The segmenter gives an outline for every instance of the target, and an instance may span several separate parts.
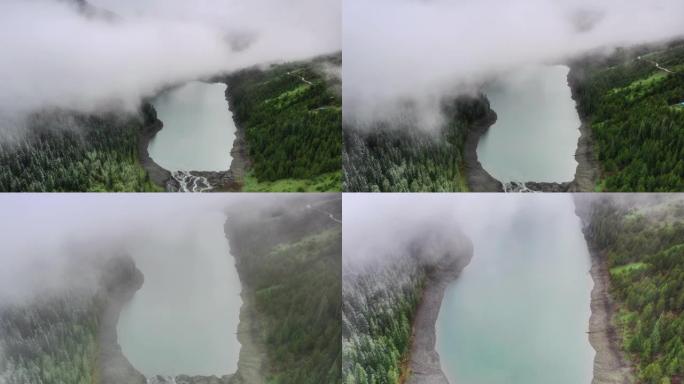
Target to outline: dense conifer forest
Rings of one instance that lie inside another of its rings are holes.
[[[342,357],[340,349],[341,285],[341,225],[337,221],[341,216],[341,199],[327,197],[318,199],[310,199],[307,208],[293,212],[280,211],[256,220],[252,217],[243,220],[233,215],[226,228],[243,286],[255,305],[256,312],[254,329],[258,330],[258,339],[265,347],[267,359],[264,375],[269,384],[300,384],[341,383],[340,373]]]
[[[80,294],[72,293],[60,296],[39,298],[29,303],[7,304],[0,308],[0,384],[26,384],[30,383],[59,384],[67,383],[80,384],[98,383],[97,352],[97,336],[99,313],[97,301],[92,298],[85,298]]]
[[[400,377],[407,375],[407,361],[409,356],[413,319],[422,294],[425,277],[424,269],[417,267],[415,261],[404,259],[387,268],[375,268],[362,272],[355,272],[345,277],[343,293],[343,346],[344,362],[342,371],[344,384],[394,384],[400,382]]]
[[[684,42],[680,41],[666,46],[621,50],[607,58],[588,57],[572,65],[571,81],[574,85],[580,115],[589,123],[594,134],[598,157],[602,167],[603,178],[597,188],[604,191],[684,191],[684,103]]]
[[[25,132],[0,140],[0,191],[13,192],[70,192],[85,191],[90,192],[113,191],[144,192],[161,190],[150,182],[146,172],[139,164],[137,155],[139,134],[144,124],[142,116],[118,116],[114,114],[88,115],[73,112],[52,110],[34,114],[28,120]]]
[[[378,124],[374,127],[362,130],[357,127],[347,126],[343,129],[345,146],[343,156],[344,178],[343,187],[345,191],[368,192],[452,192],[467,191],[467,183],[464,168],[464,144],[468,130],[490,114],[489,102],[483,94],[477,98],[460,97],[444,105],[442,109],[445,116],[445,126],[437,133],[430,133],[413,126],[391,126],[387,123]]]
[[[618,315],[612,320],[617,326],[622,339],[622,347],[634,364],[639,383],[654,384],[679,383],[684,377],[684,200],[674,200],[669,197],[660,197],[646,204],[614,203],[607,199],[594,204],[590,222],[587,232],[595,245],[599,248],[602,256],[606,258],[610,272],[611,293],[618,303]]]
[[[262,190],[287,189],[303,191],[340,191],[342,141],[340,132],[342,123],[341,98],[334,90],[339,79],[326,75],[325,71],[339,64],[339,56],[305,63],[295,63],[275,66],[267,70],[254,68],[238,72],[227,78],[229,99],[236,123],[244,132],[252,165],[246,181],[248,189]],[[272,183],[284,179],[290,182],[277,184]]]

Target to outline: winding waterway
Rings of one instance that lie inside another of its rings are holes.
[[[590,295],[593,284],[589,271],[591,266],[589,253],[582,233],[580,220],[574,215],[574,206],[569,195],[556,195],[552,197],[517,199],[518,205],[515,211],[501,217],[492,225],[488,225],[469,233],[474,243],[474,254],[471,262],[448,289],[445,295],[437,322],[437,346],[443,370],[453,384],[590,384],[592,377],[594,351],[589,343],[587,333],[590,314]]]
[[[194,81],[163,93],[152,101],[159,119],[163,122],[163,128],[150,143],[148,149],[151,158],[162,167],[170,171],[224,171],[228,169],[232,160],[231,154],[236,128],[225,97],[226,86],[222,84],[212,84]]]
[[[567,83],[568,67],[558,65],[526,67],[509,73],[488,87],[485,91],[490,101],[492,109],[499,115],[497,121],[480,140],[477,149],[478,158],[484,169],[501,182],[564,182],[573,180],[577,164],[574,157],[578,139],[580,135],[579,128],[581,124]]]
[[[121,314],[118,326],[118,338],[124,354],[137,369],[147,376],[160,375],[221,375],[235,373],[240,347],[236,334],[239,320],[241,286],[224,232],[225,215],[218,213],[211,213],[182,225],[171,225],[175,229],[166,231],[163,236],[157,235],[132,242],[127,247],[145,278],[144,284]]]

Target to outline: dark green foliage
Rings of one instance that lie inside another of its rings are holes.
[[[272,181],[280,179],[311,179],[326,173],[339,172],[341,167],[341,100],[332,91],[319,71],[315,70],[317,63],[278,65],[264,71],[257,69],[244,70],[227,78],[229,99],[237,124],[244,130],[254,174],[259,181]]]
[[[259,323],[255,325],[268,356],[268,367],[265,372],[268,382],[274,384],[331,384],[340,383],[341,355],[340,345],[341,291],[341,225],[328,217],[328,212],[339,218],[341,214],[341,201],[311,201],[312,208],[293,213],[274,213],[274,217],[243,220],[234,217],[227,225],[232,252],[236,257],[241,280],[249,295],[253,296]]]
[[[404,364],[409,354],[412,331],[412,322],[421,297],[424,280],[424,272],[416,268],[414,263],[405,261],[394,263],[390,269],[374,270],[351,274],[354,276],[345,279],[343,294],[343,379],[345,384],[397,384],[401,376],[406,373]]]
[[[9,305],[0,308],[0,354],[5,354],[0,359],[0,382],[8,384],[27,384],[31,383],[56,384],[88,384],[97,383],[97,344],[98,312],[97,305],[93,299],[84,299],[77,295],[64,295],[59,297],[37,299],[29,304]]]
[[[447,122],[440,133],[434,134],[423,131],[416,126],[391,127],[386,124],[379,124],[365,132],[350,126],[345,126],[344,133],[345,144],[343,158],[344,178],[343,187],[345,191],[364,192],[434,192],[467,191],[467,183],[465,178],[463,153],[465,139],[469,129],[489,116],[490,112],[489,104],[485,96],[481,94],[480,98],[461,97],[442,108]]]
[[[638,210],[621,208],[606,201],[595,206],[588,232],[593,241],[607,256],[610,269],[611,292],[619,304],[620,309],[617,323],[624,341],[624,348],[636,364],[638,377],[642,383],[655,384],[668,383],[684,376],[684,204],[681,200],[675,203],[663,203]]]
[[[684,101],[684,43],[680,42],[666,47],[639,50],[632,52],[619,51],[611,57],[603,60],[591,58],[573,64],[572,76],[580,113],[590,124],[595,137],[598,156],[604,176],[603,187],[609,191],[684,191],[684,108],[675,106]],[[675,73],[669,73],[656,67],[655,62]]]
[[[33,115],[28,122],[28,129],[16,139],[0,140],[0,191],[20,192],[25,191],[38,192],[119,191],[140,192],[158,190],[149,182],[146,172],[138,163],[137,151],[138,147],[138,134],[142,127],[142,119],[136,117],[124,118],[113,114],[101,115],[84,115],[72,112],[52,111]]]

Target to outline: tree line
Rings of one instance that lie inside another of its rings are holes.
[[[667,202],[640,210],[625,207],[606,201],[595,204],[592,212],[588,234],[607,259],[610,270],[610,291],[618,304],[618,314],[613,321],[618,328],[622,341],[622,347],[634,363],[637,376],[641,383],[654,384],[667,384],[680,382],[684,375],[684,201]]]
[[[608,191],[646,191],[659,192],[684,190],[684,108],[676,106],[684,101],[684,43],[678,42],[665,47],[642,49],[631,51],[621,50],[608,58],[598,59],[593,57],[580,60],[573,65],[571,75],[580,114],[590,126],[594,134],[598,159],[602,168],[603,178],[598,188]],[[656,63],[674,73],[657,68]]]
[[[410,122],[395,123],[379,122],[365,129],[348,125],[344,127],[344,142],[343,165],[344,170],[343,187],[344,191],[365,192],[458,192],[468,190],[464,159],[464,143],[470,129],[491,113],[489,102],[483,94],[478,97],[459,97],[444,104],[442,110],[446,122],[439,132],[429,132]]]
[[[156,191],[160,189],[150,182],[146,172],[139,164],[137,155],[139,134],[143,127],[143,118],[138,116],[118,116],[113,113],[98,115],[87,115],[70,111],[51,110],[35,113],[28,118],[25,130],[10,138],[0,139],[0,191],[11,192],[102,192],[106,191],[127,192]]]
[[[259,181],[274,181],[280,179],[313,179],[323,174],[340,172],[341,140],[340,134],[342,118],[340,97],[330,90],[330,86],[316,68],[314,63],[292,63],[273,67],[267,70],[253,68],[238,72],[225,79],[228,85],[227,93],[236,122],[244,130],[254,174]]]

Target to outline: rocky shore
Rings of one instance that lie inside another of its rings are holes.
[[[102,281],[99,295],[103,305],[98,335],[100,384],[146,384],[147,380],[142,374],[135,369],[123,354],[117,338],[117,325],[121,311],[124,305],[130,301],[135,293],[142,287],[144,280],[142,273],[137,269],[133,260],[130,256],[123,256],[110,259],[104,266],[102,272]]]
[[[472,126],[467,134],[464,147],[464,157],[468,187],[471,192],[504,192],[502,183],[489,174],[482,166],[477,156],[477,149],[480,139],[497,120],[497,116],[495,112],[490,109],[486,117]]]
[[[420,304],[419,304],[413,324],[413,332],[410,353],[409,367],[410,371],[406,384],[450,384],[441,368],[439,353],[435,350],[436,342],[436,323],[445,292],[450,283],[456,279],[471,260],[473,252],[472,244],[464,236],[464,240],[470,244],[462,253],[446,257],[434,266],[427,269],[427,279]]]
[[[467,176],[469,188],[472,192],[592,192],[600,176],[599,165],[597,158],[594,152],[594,143],[591,128],[588,123],[588,119],[577,110],[581,123],[579,129],[580,133],[575,154],[575,158],[578,164],[572,181],[560,183],[554,182],[516,182],[503,184],[488,173],[482,166],[477,157],[477,147],[481,138],[496,121],[496,114],[492,111],[494,119],[487,119],[470,130],[467,137],[465,147],[465,159]],[[580,79],[575,69],[571,68],[567,77],[568,85],[571,90],[572,97],[577,103],[577,92]]]
[[[134,368],[124,355],[118,342],[117,325],[121,311],[143,285],[144,279],[142,272],[137,269],[133,260],[130,256],[122,256],[113,258],[106,262],[102,269],[102,281],[99,296],[102,307],[100,326],[98,337],[100,384],[251,384],[258,384],[263,381],[256,380],[249,369],[242,369],[246,374],[225,375],[221,377],[213,376],[197,376],[179,375],[174,377],[159,375],[147,378]],[[254,362],[248,358],[242,363],[243,356],[249,353],[252,349],[249,338],[241,336],[250,323],[248,319],[244,317],[241,312],[238,334],[238,338],[242,345],[238,367],[249,366]],[[260,366],[256,366],[257,373]]]
[[[246,289],[244,279],[240,277],[242,287],[241,296],[242,303],[239,316],[240,321],[238,326],[237,335],[238,340],[241,345],[238,362],[238,367],[235,373],[231,379],[230,384],[260,384],[266,382],[262,374],[266,360],[266,354],[263,346],[259,343],[260,326],[258,315],[256,310],[254,294],[248,289]],[[232,234],[236,233],[231,228],[232,221],[227,221],[224,228],[232,252],[235,259],[238,276],[243,276],[244,272],[241,266],[241,259],[248,256],[242,255],[237,251],[239,248],[232,239]]]
[[[158,165],[149,155],[148,148],[151,141],[163,127],[163,123],[158,119],[156,111],[152,105],[146,102],[142,105],[143,124],[143,128],[139,134],[138,141],[138,158],[141,165],[147,172],[151,181],[156,185],[163,188],[168,191],[171,190],[178,190],[179,186],[177,182],[173,177],[171,172]]]
[[[631,384],[635,382],[632,373],[631,365],[620,349],[621,341],[615,327],[612,322],[616,311],[615,306],[609,293],[609,271],[604,257],[600,255],[599,251],[588,243],[592,264],[590,272],[594,282],[594,286],[591,293],[591,314],[588,334],[590,343],[596,351],[593,370],[594,374],[592,384]]]
[[[632,365],[621,349],[621,341],[613,320],[617,310],[610,294],[609,270],[606,257],[601,252],[593,243],[591,236],[587,231],[587,224],[591,218],[591,206],[593,199],[584,196],[575,195],[574,200],[576,214],[583,223],[583,232],[591,258],[591,267],[590,271],[594,284],[591,294],[591,314],[589,322],[588,337],[590,343],[596,352],[594,359],[592,384],[632,384],[636,382],[632,369]]]
[[[173,173],[157,164],[149,155],[148,148],[151,141],[163,127],[163,123],[158,119],[156,111],[152,105],[146,102],[142,108],[144,122],[143,129],[140,133],[138,143],[138,155],[140,163],[147,172],[152,182],[170,192],[176,192],[185,190],[192,191],[187,185],[180,185],[187,181],[187,177],[182,180],[175,177]],[[232,160],[229,169],[225,171],[187,171],[191,177],[208,181],[211,187],[206,191],[215,192],[239,192],[242,188],[245,173],[250,164],[244,130],[238,121],[233,117],[236,128],[235,137],[231,151]],[[226,91],[226,101],[231,109],[230,86],[225,82],[228,87]]]

